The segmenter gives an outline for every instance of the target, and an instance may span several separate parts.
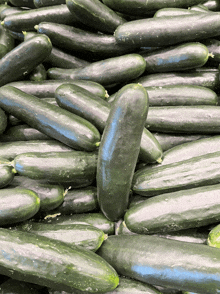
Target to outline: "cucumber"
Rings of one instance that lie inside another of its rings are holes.
[[[188,15],[181,15],[169,17],[156,17],[131,21],[125,23],[117,27],[114,34],[117,42],[119,43],[140,45],[138,46],[142,47],[147,46],[157,47],[157,46],[161,47],[180,43],[188,41],[196,41],[220,35],[219,34],[220,24],[220,14],[214,12],[212,13],[195,13]],[[209,26],[206,25],[209,23]]]
[[[167,239],[155,236],[145,235],[120,235],[116,236],[110,236],[105,241],[97,253],[113,266],[119,274],[125,276],[148,283],[155,285],[196,292],[209,294],[218,293],[220,286],[220,279],[218,270],[220,261],[220,251],[216,248],[180,241]]]
[[[176,85],[193,85],[206,87],[214,91],[218,92],[220,88],[219,77],[219,73],[218,69],[209,68],[207,69],[202,67],[200,71],[199,69],[190,70],[186,72],[179,72],[177,71],[173,72],[161,73],[157,73],[146,75],[144,75],[135,80],[136,83],[140,83],[145,87],[157,86]]]
[[[97,0],[87,0],[86,2],[82,0],[67,0],[66,2],[67,6],[72,13],[83,23],[88,26],[94,28],[95,30],[110,34],[113,34],[116,28],[120,25],[126,22],[127,21],[123,18],[113,10],[101,2]]]
[[[8,186],[13,180],[16,172],[13,167],[10,161],[4,158],[0,157],[0,188],[4,188]]]
[[[189,0],[185,1],[181,0],[170,0],[165,2],[163,1],[157,1],[149,0],[151,1],[131,0],[132,1],[124,0],[103,0],[103,3],[115,10],[124,13],[136,15],[140,16],[145,15],[149,13],[149,11],[155,11],[164,7],[180,7],[187,8],[190,6],[198,4],[206,1],[193,0]]]
[[[67,81],[61,80],[46,80],[44,81],[39,82],[27,81],[22,81],[12,82],[7,85],[9,85],[19,89],[29,94],[36,96],[40,98],[50,97],[54,97],[56,88],[62,84],[65,83],[72,83],[86,89],[92,93],[96,94],[98,96],[103,97],[103,99],[105,99],[107,94],[105,88],[101,85],[95,82],[82,80]]]
[[[206,1],[202,4],[210,10],[213,11],[219,11],[220,7],[220,4],[218,0],[209,1],[211,0],[207,1]]]
[[[201,43],[203,43],[208,49],[211,54],[210,58],[208,60],[208,64],[215,65],[219,66],[220,56],[220,52],[219,47],[220,41],[214,38],[208,38],[210,39],[202,40],[201,39]]]
[[[88,80],[93,81],[99,83],[104,86],[109,85],[116,83],[120,83],[127,82],[140,76],[145,70],[146,66],[146,62],[142,56],[136,53],[132,53],[119,56],[93,62],[84,68],[74,69],[49,68],[47,72],[49,79],[53,79]]]
[[[78,189],[68,189],[68,190],[61,205],[55,210],[55,213],[60,213],[65,215],[76,214],[95,211],[99,210],[98,202],[97,197],[97,188],[94,186],[89,186],[84,188]]]
[[[209,105],[195,105],[191,106],[175,106],[149,107],[148,115],[145,127],[151,131],[156,132],[173,133],[206,134],[219,134],[220,130],[218,121],[220,113],[220,109],[219,106]]]
[[[13,160],[16,156],[23,153],[32,152],[54,152],[52,151],[63,152],[72,151],[72,148],[69,147],[63,144],[58,141],[50,139],[51,140],[32,140],[28,141],[2,142],[0,144],[0,157],[2,157],[9,160]]]
[[[33,2],[33,0],[9,0],[9,3],[16,7],[20,7],[33,8],[31,9],[35,8]]]
[[[109,235],[110,235],[114,234],[115,228],[115,223],[109,220],[100,212],[94,212],[90,213],[81,213],[68,215],[52,214],[46,215],[43,220],[40,220],[44,223],[61,225],[80,224],[86,224],[94,226],[99,229],[100,229],[105,233]]]
[[[8,15],[19,12],[21,12],[25,9],[21,7],[7,6],[9,7],[5,7],[5,9],[3,9],[0,13],[0,19],[3,20],[4,20],[4,18]]]
[[[15,48],[15,42],[14,38],[10,35],[9,31],[6,29],[1,25],[0,26],[0,44],[4,45],[6,47],[7,51],[8,52]]]
[[[193,69],[197,67],[202,67],[207,61],[209,57],[209,51],[207,47],[203,44],[198,42],[188,42],[180,45],[175,45],[168,47],[160,49],[155,50],[151,52],[142,53],[141,56],[145,59],[146,63],[146,68],[145,73],[167,72],[171,72],[176,70],[181,71],[186,70]]]
[[[45,211],[43,212],[47,212],[53,210],[62,204],[64,200],[65,193],[64,188],[60,185],[57,184],[55,185],[48,184],[40,181],[34,180],[31,179],[26,177],[16,175],[18,176],[14,177],[7,188],[12,188],[19,187],[29,189],[35,192],[38,196],[40,200],[40,212]]]
[[[134,192],[140,195],[147,196],[151,196],[177,191],[193,188],[210,185],[218,184],[220,175],[219,172],[220,156],[220,152],[211,153],[199,156],[182,161],[156,167],[150,169],[147,167],[141,169],[135,172],[133,179],[133,183],[132,188]],[[202,174],[201,171],[201,166],[202,168]]]
[[[58,5],[62,4],[66,4],[65,0],[55,0],[57,1],[51,0],[33,0],[35,7],[38,8],[48,6]]]
[[[96,96],[86,90],[81,88],[76,85],[67,83],[60,86],[56,89],[55,93],[55,97],[57,102],[59,106],[86,119],[96,126],[102,134],[110,112],[110,104]],[[145,128],[142,134],[141,142],[140,147],[140,152],[139,156],[142,161],[149,162],[153,162],[157,161],[160,162],[162,155],[162,150],[159,144],[152,134]]]
[[[74,248],[76,245],[88,250],[96,252],[103,242],[108,236],[101,230],[95,227],[90,225],[78,224],[66,225],[48,224],[33,222],[31,221],[24,224],[19,225],[14,228],[17,230],[27,232],[38,235],[47,237],[54,240],[59,240],[65,243]]]
[[[27,31],[34,31],[34,26],[38,24],[43,21],[53,22],[53,21],[58,23],[65,24],[75,24],[79,21],[74,16],[69,10],[68,8],[65,4],[63,5],[55,5],[47,7],[35,8],[27,10],[6,16],[2,22],[3,26],[8,29],[14,31],[18,32]]]
[[[160,144],[163,151],[164,152],[169,149],[184,143],[190,142],[204,138],[208,137],[208,136],[200,134],[185,134],[159,133],[153,133],[154,137],[158,140],[159,144]]]
[[[124,217],[125,223],[129,230],[139,234],[165,233],[173,231],[177,231],[192,228],[208,225],[216,222],[220,220],[219,206],[220,206],[219,198],[220,188],[220,184],[212,185],[189,189],[163,194],[149,198],[143,202],[138,204],[127,210]]]
[[[5,188],[0,190],[0,201],[1,205],[0,220],[0,225],[2,226],[9,225],[27,220],[34,216],[38,211],[40,207],[40,199],[37,194],[33,191],[29,189],[19,188],[15,188],[11,189],[9,188]]]
[[[95,152],[77,151],[70,151],[66,152],[35,152],[23,153],[15,157],[13,162],[15,170],[21,175],[26,176],[32,179],[41,180],[45,180],[60,183],[66,182],[69,183],[79,180],[84,180],[90,179],[94,180],[96,175],[97,155]]]
[[[97,196],[100,207],[104,215],[110,220],[115,221],[122,217],[128,205],[130,188],[132,179],[138,156],[140,148],[141,137],[144,129],[144,121],[146,120],[148,109],[148,96],[146,91],[141,85],[135,84],[126,84],[118,93],[110,111],[102,137],[98,152],[97,173]]]
[[[34,140],[51,140],[51,138],[35,129],[28,126],[29,125],[23,124],[19,124],[19,125],[8,127],[2,135],[0,135],[0,141],[3,142],[25,141]]]
[[[27,232],[5,229],[0,229],[0,245],[1,249],[0,262],[1,272],[10,277],[43,286],[55,288],[58,290],[73,292],[75,287],[78,290],[92,292],[105,292],[113,290],[118,285],[119,279],[115,270],[102,258],[92,251],[86,250],[77,246],[73,248],[60,241],[41,236],[36,237],[36,235]]]
[[[134,52],[134,49],[139,49],[137,46],[120,44],[117,43],[113,35],[105,34],[100,34],[84,29],[82,29],[68,25],[59,24],[55,22],[47,22],[43,21],[36,25],[35,28],[39,34],[46,34],[50,39],[53,45],[61,49],[68,50],[70,54],[78,56],[80,51],[82,54],[82,58],[86,56],[86,60],[90,58],[94,58],[99,59],[108,58]]]
[[[31,294],[29,293],[36,294],[40,294],[40,293],[36,287],[35,289],[35,285],[27,282],[20,281],[13,279],[9,278],[8,280],[1,284],[0,289],[2,294]]]
[[[71,147],[71,148],[91,151],[95,150],[100,139],[100,135],[97,129],[89,122],[84,119],[56,106],[43,101],[32,95],[26,93],[12,86],[6,85],[0,88],[0,100],[1,98],[0,107],[18,118],[32,127],[57,140]]]
[[[52,49],[52,45],[50,40],[47,36],[43,35],[38,35],[20,44],[10,51],[4,57],[0,59],[0,87],[10,82],[12,82],[22,78],[25,75],[29,73],[49,55]]]

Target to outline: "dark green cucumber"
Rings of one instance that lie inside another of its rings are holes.
[[[33,0],[9,0],[9,3],[16,7],[23,7],[30,8],[34,9],[35,7],[33,3]]]
[[[55,79],[88,80],[100,83],[104,86],[109,85],[116,83],[129,82],[129,81],[138,77],[144,72],[146,67],[146,63],[144,59],[141,55],[134,53],[119,56],[93,62],[84,68],[74,69],[51,68],[47,71],[49,79]]]
[[[105,233],[109,235],[110,235],[114,234],[115,230],[115,223],[109,220],[100,212],[94,212],[90,213],[82,213],[67,215],[53,214],[46,215],[42,221],[44,223],[61,225],[82,224],[86,224],[94,226],[100,229]]]
[[[115,37],[118,43],[131,44],[139,45],[140,47],[149,46],[155,47],[160,46],[166,46],[180,43],[190,41],[198,41],[202,39],[213,37],[219,35],[220,23],[220,14],[214,12],[212,13],[195,13],[188,15],[181,15],[170,17],[159,17],[143,19],[138,20],[130,21],[119,26],[115,31]],[[209,26],[206,24],[209,23]]]
[[[21,188],[5,188],[0,190],[0,203],[1,207],[0,218],[0,226],[9,225],[27,220],[34,216],[38,211],[40,207],[40,199],[37,194],[33,191],[29,189]]]
[[[41,35],[37,35],[37,36],[30,39],[20,44],[10,51],[4,57],[0,59],[0,87],[10,82],[17,81],[15,80],[21,79],[27,74],[29,73],[49,55],[52,49],[52,45],[50,39],[46,36]]]
[[[25,9],[21,7],[11,6],[7,6],[9,7],[5,7],[5,9],[3,9],[0,13],[0,19],[3,21],[6,16],[14,13],[21,12]]]
[[[215,152],[191,158],[190,159],[165,165],[159,166],[153,168],[145,167],[135,172],[133,179],[133,183],[132,188],[134,192],[140,195],[147,196],[151,196],[187,189],[210,185],[218,184],[220,177],[219,167],[220,163],[220,152]]]
[[[9,31],[6,29],[1,25],[0,26],[0,44],[4,45],[6,47],[7,51],[8,52],[15,48],[15,42],[14,38],[10,35]]]
[[[132,1],[123,0],[103,0],[103,3],[115,10],[124,13],[136,15],[143,16],[149,13],[149,11],[156,11],[164,7],[174,7],[178,8],[178,7],[182,8],[187,8],[190,6],[198,4],[205,1],[194,0],[190,0],[186,1],[180,0],[177,1],[173,0],[165,1],[167,2],[161,1],[152,1],[154,0],[146,1],[137,0],[139,1],[131,0]]]
[[[74,68],[83,67],[89,64],[89,62],[87,61],[70,54],[67,53],[60,49],[53,46],[52,49],[51,53],[45,60],[46,63],[50,64],[50,66],[58,67],[63,68]]]
[[[64,183],[65,182],[70,183],[78,180],[89,179],[94,180],[96,175],[97,158],[97,154],[95,152],[77,151],[69,151],[67,152],[35,152],[23,153],[15,157],[13,162],[15,170],[21,175],[26,176],[32,179],[41,180],[45,179],[50,182]]]
[[[220,289],[220,277],[219,273],[220,259],[220,251],[219,249],[192,243],[167,239],[155,236],[139,235],[119,235],[117,236],[111,236],[106,240],[98,251],[98,254],[113,266],[120,275],[130,277],[150,284],[207,294],[217,293]]]
[[[53,185],[25,177],[16,175],[10,183],[8,187],[9,188],[21,187],[24,188],[29,189],[33,191],[37,194],[40,199],[40,209],[41,213],[42,211],[47,212],[53,210],[62,204],[64,200],[64,196],[66,192],[65,192],[63,187],[60,185],[56,184]]]
[[[78,189],[68,189],[68,190],[65,195],[64,199],[62,203],[55,211],[55,213],[59,213],[67,215],[74,214],[72,213],[76,214],[94,211],[99,210],[99,208],[97,198],[97,188],[94,186],[89,186],[84,188]]]
[[[1,44],[0,45],[0,58],[1,58],[7,54],[8,52],[8,51],[5,45]]]
[[[200,134],[179,134],[165,133],[161,133],[157,132],[157,133],[154,132],[153,134],[159,143],[161,147],[164,152],[169,149],[184,143],[190,142],[204,138],[208,137],[208,136]]]
[[[148,93],[149,99],[149,106],[174,106],[195,105],[218,105],[218,97],[216,93],[212,90],[206,87],[199,86],[193,85],[167,85],[165,86],[159,86],[145,87]]]
[[[59,152],[63,152],[72,151],[72,148],[69,147],[63,144],[58,141],[49,139],[51,140],[36,140],[8,142],[1,142],[0,145],[0,157],[2,157],[9,160],[13,160],[16,156],[23,153],[32,152],[55,152],[53,151]]]
[[[220,60],[220,49],[219,51],[220,40],[213,38],[208,38],[210,39],[202,40],[201,39],[201,43],[203,43],[208,49],[210,53],[210,56],[208,60],[208,64],[213,65],[217,65],[218,67]]]
[[[78,56],[79,52],[82,52],[84,57],[86,56],[86,61],[89,56],[98,58],[99,60],[105,58],[112,57],[134,52],[134,48],[135,49],[139,48],[136,46],[127,46],[123,44],[118,44],[115,39],[113,35],[105,34],[100,34],[68,25],[59,24],[55,22],[44,22],[44,21],[35,26],[35,29],[41,34],[46,34],[50,39],[54,46],[69,51],[69,53]]]
[[[26,93],[14,87],[7,85],[0,88],[0,106],[5,110],[18,118],[32,127],[61,142],[75,149],[85,150],[90,151],[95,150],[100,139],[100,135],[97,129],[89,122],[82,118],[56,106],[43,101],[32,95]]]
[[[78,290],[92,292],[105,292],[113,290],[118,285],[119,279],[115,270],[102,258],[93,252],[79,247],[72,248],[68,245],[60,241],[41,236],[36,237],[36,235],[27,232],[5,229],[0,229],[0,248],[1,246],[0,263],[1,273],[7,275],[16,279],[25,281],[43,286],[56,288],[58,290],[68,291],[73,292],[75,287]]]
[[[120,25],[126,22],[127,21],[123,18],[113,10],[101,2],[97,0],[87,0],[86,2],[82,0],[67,0],[66,2],[67,6],[69,9],[80,21],[86,25],[104,33],[113,34],[116,28]]]
[[[127,210],[124,217],[125,223],[129,230],[136,233],[141,234],[164,233],[203,226],[211,224],[220,220],[220,215],[219,211],[220,203],[219,197],[220,193],[220,184],[212,185],[188,189],[151,197]]]
[[[23,224],[19,225],[15,227],[15,229],[32,233],[38,235],[47,237],[54,240],[59,240],[69,245],[70,246],[75,247],[76,245],[92,251],[97,251],[103,242],[108,236],[101,230],[95,227],[90,225],[80,224],[65,225],[49,224],[39,223],[30,221]]]
[[[144,75],[139,78],[135,80],[135,82],[140,83],[145,87],[157,86],[176,85],[193,85],[206,87],[214,91],[219,91],[220,86],[219,77],[219,73],[218,69],[209,68],[205,69],[202,68],[203,70],[196,69],[187,71],[188,72],[177,72],[157,73],[146,75]]]
[[[213,227],[215,228],[212,228],[208,235],[207,239],[207,243],[208,245],[213,247],[220,248],[220,224],[217,225]]]
[[[16,172],[13,167],[10,161],[2,157],[0,157],[0,188],[4,188],[8,186],[13,180]]]
[[[27,10],[10,15],[6,16],[2,22],[3,26],[8,29],[14,31],[18,32],[27,31],[34,31],[34,26],[39,24],[40,22],[44,21],[61,23],[62,24],[73,24],[78,22],[78,20],[74,16],[69,10],[65,4],[63,5],[56,5],[48,7],[44,7]]]
[[[139,152],[141,139],[144,127],[144,120],[146,120],[148,109],[148,96],[146,91],[141,85],[135,84],[126,84],[118,93],[110,111],[102,137],[101,142],[99,147],[97,167],[97,196],[100,207],[104,215],[110,220],[115,221],[122,217],[128,205],[131,183]]]
[[[47,80],[39,82],[27,81],[21,81],[13,82],[8,85],[10,85],[23,91],[29,94],[36,96],[40,98],[50,97],[54,97],[56,88],[62,84],[68,82],[86,89],[92,93],[103,98],[106,98],[107,94],[107,93],[104,87],[100,84],[95,82],[82,80],[67,81],[61,80]]]
[[[146,68],[145,72],[147,73],[166,72],[179,71],[192,69],[203,66],[207,61],[209,57],[209,51],[207,47],[203,44],[198,42],[188,42],[180,45],[175,45],[168,47],[160,49],[155,50],[152,52],[141,53],[141,56],[145,59],[146,63]]]
[[[54,0],[56,1],[52,0],[33,0],[34,4],[36,8],[51,6],[55,5],[66,4],[65,0]]]
[[[8,127],[2,135],[0,135],[0,142],[22,141],[37,140],[51,140],[51,138],[35,129],[28,126],[29,125],[23,124],[19,124],[19,125]]]
[[[204,155],[206,154],[215,152],[220,151],[220,135],[216,135],[208,138],[205,138],[190,142],[181,144],[170,149],[163,153],[163,160],[160,165],[164,165],[189,159],[198,156]]]
[[[220,114],[220,110],[219,106],[209,105],[194,105],[192,106],[173,106],[149,107],[148,117],[146,123],[145,127],[151,131],[158,132],[173,133],[206,134],[219,134],[220,130],[219,119]]]
[[[40,294],[40,293],[36,287],[35,286],[35,285],[30,283],[16,280],[15,279],[9,278],[9,279],[0,285],[0,289],[2,294],[31,294],[29,293],[36,294]]]

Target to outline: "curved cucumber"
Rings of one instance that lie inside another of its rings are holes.
[[[47,57],[50,53],[52,49],[52,45],[50,40],[47,36],[43,35],[38,35],[26,41],[21,43],[13,49],[6,54],[5,56],[0,59],[0,87],[10,82],[12,82],[22,78],[29,73]]]
[[[15,227],[15,229],[32,233],[38,235],[47,237],[54,240],[59,240],[69,245],[70,246],[75,247],[76,245],[89,250],[97,251],[103,242],[108,236],[101,230],[95,227],[90,225],[78,224],[66,225],[48,224],[33,222],[26,222],[25,224],[19,225]]]
[[[138,46],[142,47],[149,46],[155,47],[159,46],[166,46],[180,43],[188,41],[196,41],[207,38],[213,37],[219,35],[220,23],[220,13],[195,13],[187,15],[181,15],[170,17],[156,17],[136,20],[127,22],[117,27],[114,34],[116,39],[119,43],[140,45]],[[209,26],[206,24],[209,23]]]
[[[219,170],[220,158],[220,152],[216,152],[207,154],[191,158],[183,161],[155,167],[150,169],[147,167],[141,169],[135,172],[133,179],[133,184],[132,188],[135,193],[145,196],[152,196],[161,194],[171,192],[203,186],[210,185],[218,184],[220,176]]]
[[[86,2],[82,0],[67,0],[66,2],[67,6],[72,13],[78,18],[79,18],[82,23],[99,31],[104,32],[109,34],[113,34],[116,28],[120,25],[126,22],[127,21],[113,10],[101,2],[97,0],[87,0]]]
[[[197,67],[202,67],[207,61],[209,57],[209,53],[208,49],[204,44],[197,42],[189,42],[179,45],[173,45],[173,46],[155,50],[152,52],[141,53],[141,56],[145,59],[146,63],[146,73],[167,72],[179,70],[178,71],[193,69]]]
[[[32,127],[59,141],[75,149],[78,149],[90,151],[95,150],[100,139],[100,135],[97,129],[89,122],[84,119],[56,106],[43,101],[32,95],[26,93],[14,87],[7,85],[0,88],[0,96],[1,100],[0,105],[4,110],[14,115],[18,118]]]
[[[48,287],[52,287],[60,290],[72,292],[75,288],[78,290],[92,292],[105,292],[113,290],[118,285],[119,279],[115,270],[102,258],[93,252],[79,247],[79,246],[72,248],[68,245],[60,241],[41,236],[36,237],[36,235],[27,232],[5,229],[0,229],[0,243],[1,251],[0,256],[1,272],[6,275],[13,278]]]
[[[70,183],[79,180],[95,179],[96,174],[97,158],[97,154],[93,152],[77,151],[70,151],[66,152],[52,152],[34,153],[36,152],[23,153],[15,157],[13,162],[15,170],[21,175],[26,176],[32,179],[41,180],[45,180],[60,183]]]
[[[134,53],[123,55],[116,57],[109,58],[99,61],[93,62],[87,66],[81,69],[70,69],[52,68],[48,69],[48,79],[55,79],[88,80],[92,81],[97,82],[103,85],[109,85],[117,83],[127,82],[140,76],[144,71],[146,67],[146,63],[144,59],[141,55]]]
[[[40,199],[37,194],[33,191],[29,189],[19,188],[15,188],[11,189],[9,188],[5,188],[0,190],[0,203],[1,207],[0,218],[0,222],[1,226],[14,224],[15,223],[24,221],[34,216],[38,211],[40,207]]]
[[[124,217],[125,223],[129,230],[139,234],[166,233],[172,231],[177,231],[190,228],[194,228],[211,224],[220,220],[220,215],[219,211],[220,203],[219,197],[220,189],[220,184],[193,188],[165,194],[152,197],[128,209]]]
[[[148,98],[147,93],[141,85],[135,84],[128,84],[119,91],[110,111],[102,137],[99,149],[97,167],[97,196],[100,207],[104,215],[109,219],[113,221],[118,220],[124,213],[128,205],[130,188],[133,175],[139,152],[141,139],[144,127],[144,120],[146,119],[148,110]]]
[[[119,235],[117,236],[109,236],[98,251],[98,254],[110,263],[120,275],[130,277],[150,284],[201,293],[211,294],[219,292],[220,286],[219,273],[218,269],[220,265],[220,251],[219,249],[192,243],[166,239],[157,236],[137,235]]]

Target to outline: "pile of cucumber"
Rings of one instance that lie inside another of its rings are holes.
[[[136,294],[220,294],[220,106],[220,0],[34,0],[0,0],[0,252],[0,294],[111,294],[115,293]]]

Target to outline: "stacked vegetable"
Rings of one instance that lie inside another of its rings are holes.
[[[182,293],[212,294],[220,292],[220,252],[219,248],[220,196],[220,121],[219,95],[220,91],[219,63],[220,59],[220,1],[182,0],[157,1],[125,0],[10,0],[0,4],[0,216],[0,257],[1,293],[67,294],[80,293],[145,293],[149,294],[170,293]]]

